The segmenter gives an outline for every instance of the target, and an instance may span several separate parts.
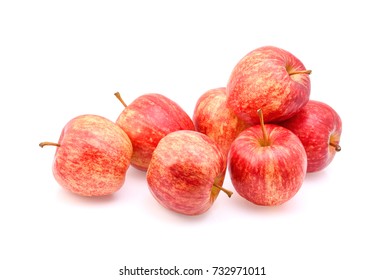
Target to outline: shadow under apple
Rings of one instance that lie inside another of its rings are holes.
[[[280,216],[286,214],[290,214],[300,212],[302,211],[299,197],[296,197],[300,194],[298,193],[288,201],[280,205],[272,206],[267,206],[257,205],[247,200],[236,193],[232,197],[232,202],[235,206],[241,210],[243,210],[244,214],[251,215],[256,215],[254,214],[265,216]]]
[[[66,204],[71,204],[81,206],[85,205],[86,206],[97,206],[110,204],[117,200],[118,193],[122,190],[119,190],[115,193],[109,195],[103,196],[93,196],[95,197],[87,196],[81,196],[62,188],[60,188],[57,192],[58,200]]]
[[[304,183],[302,187],[308,186],[308,185],[312,184],[316,184],[321,182],[322,181],[326,181],[329,174],[330,173],[326,171],[328,170],[320,170],[322,171],[312,172],[307,172],[305,178]]]

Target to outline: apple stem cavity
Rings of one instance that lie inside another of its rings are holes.
[[[215,184],[213,186],[217,188],[221,191],[222,191],[227,194],[228,197],[231,197],[233,193],[233,192],[222,187]]]
[[[300,74],[308,74],[308,75],[312,73],[312,70],[302,70],[298,71],[288,71],[288,73],[291,77],[291,75]]]
[[[332,141],[329,145],[335,148],[336,153],[337,152],[341,151],[341,146],[338,144],[332,143]]]
[[[127,105],[124,101],[119,92],[117,92],[114,94],[118,100],[122,103],[124,107],[127,107]]]
[[[258,111],[257,111],[260,121],[260,125],[262,130],[263,136],[263,141],[260,141],[260,144],[263,146],[268,146],[270,145],[270,141],[265,128],[264,120],[263,116],[262,109],[258,109]]]
[[[51,142],[42,142],[38,145],[42,148],[45,146],[55,146],[60,147],[61,145],[57,143]]]

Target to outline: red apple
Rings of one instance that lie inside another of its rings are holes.
[[[307,158],[304,147],[298,137],[291,131],[283,127],[273,124],[265,124],[262,117],[261,110],[258,110],[262,124],[253,126],[243,131],[234,141],[231,146],[229,153],[229,171],[232,183],[236,191],[243,197],[254,204],[266,206],[271,206],[283,204],[292,198],[298,191],[302,185],[306,172],[307,162]]]
[[[179,213],[187,215],[198,215],[207,211],[213,203],[221,190],[224,190],[230,196],[232,192],[222,189],[226,168],[225,159],[220,149],[214,141],[204,134],[196,131],[190,131],[184,130],[170,133],[161,139],[153,154],[147,173],[147,180],[150,191],[157,201],[166,208]]]
[[[231,74],[227,85],[228,105],[240,118],[251,124],[259,124],[259,118],[256,111],[260,108],[263,108],[264,119],[266,123],[277,121],[282,121],[291,117],[303,107],[308,102],[310,94],[310,82],[309,75],[311,71],[306,69],[300,60],[287,51],[273,46],[265,46],[252,51],[242,58],[234,68]]]
[[[126,172],[130,164],[132,153],[132,145],[129,138],[124,131],[113,122],[103,117],[95,115],[81,115],[69,121],[65,126],[57,143],[47,142],[40,143],[41,148],[47,145],[52,145],[57,147],[54,159],[53,170],[54,177],[60,185],[74,193],[84,196],[102,196],[112,194],[121,188],[124,183]]]
[[[328,105],[322,102],[310,100],[295,116],[279,124],[289,129],[298,136],[303,144],[307,154],[308,162],[307,172],[314,172],[322,170],[330,164],[336,153],[342,149],[339,144],[342,130],[342,122],[340,117],[334,109]]]
[[[226,104],[227,96],[225,87],[222,87],[209,90],[202,95],[197,102],[194,111],[193,120],[197,131],[201,132],[205,134],[215,141],[222,150],[223,155],[227,156],[231,144],[241,131],[242,131],[249,126],[242,120],[237,117],[232,110],[228,108]]]
[[[148,94],[142,95],[137,98],[130,104],[126,106],[119,93],[115,93],[116,97],[122,102],[125,108],[119,116],[116,122],[128,135],[133,145],[133,153],[131,163],[135,168],[143,171],[147,170],[152,154],[158,143],[164,136],[171,132],[179,130],[195,130],[193,122],[187,114],[178,104],[166,97],[160,94]]]

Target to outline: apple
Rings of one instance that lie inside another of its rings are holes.
[[[257,205],[268,206],[280,205],[291,199],[298,191],[301,187],[306,173],[307,163],[307,158],[305,150],[299,138],[292,132],[284,127],[273,124],[264,124],[262,112],[259,108],[260,125],[256,125],[246,129],[235,139],[230,148],[228,159],[229,164],[228,167],[232,183],[238,194],[247,200]]]
[[[163,95],[154,93],[141,95],[128,105],[126,105],[118,92],[114,95],[121,101],[125,108],[119,116],[116,122],[128,135],[133,145],[133,153],[131,161],[131,165],[139,170],[146,171],[152,156],[152,154],[158,143],[164,136],[171,132],[179,130],[195,130],[193,122],[184,110],[176,103]]]
[[[259,124],[258,109],[262,107],[265,122],[268,123],[278,121],[282,121],[291,117],[303,107],[308,102],[310,95],[310,80],[309,75],[312,70],[306,70],[302,62],[292,54],[285,50],[272,46],[265,46],[256,49],[244,56],[237,64],[232,71],[227,85],[228,105],[235,113],[238,117],[253,125]]]
[[[342,149],[339,144],[342,130],[342,122],[340,117],[336,111],[329,105],[319,101],[310,100],[295,116],[279,124],[289,129],[298,136],[303,144],[307,154],[308,160],[307,172],[314,172],[322,170],[331,163],[336,153]]]
[[[51,142],[40,142],[40,148],[49,145],[57,147],[54,159],[53,168],[53,174],[58,183],[66,189],[76,194],[84,196],[102,196],[112,194],[121,188],[124,184],[126,172],[130,164],[132,153],[132,145],[129,138],[123,130],[113,122],[103,117],[95,115],[81,115],[70,120],[65,126],[57,143]]]
[[[207,211],[212,205],[221,190],[226,192],[229,196],[233,193],[222,188],[226,169],[225,158],[217,144],[205,134],[195,131],[180,130],[170,133],[161,139],[153,153],[153,156],[147,172],[147,180],[150,192],[159,203],[166,208],[181,214],[190,215],[198,215]]]
[[[238,135],[242,131],[249,126],[247,123],[237,117],[231,109],[227,107],[226,103],[227,99],[226,88],[221,86],[220,88],[211,89],[201,95],[196,104],[194,109],[193,120],[197,131],[201,132],[205,134],[215,141],[222,150],[223,155],[227,157],[230,146],[233,141]]]

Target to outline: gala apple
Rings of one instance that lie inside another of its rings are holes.
[[[226,169],[225,158],[217,144],[205,134],[195,131],[180,130],[170,133],[161,139],[153,154],[147,173],[147,180],[150,191],[157,201],[166,208],[179,213],[187,215],[198,215],[207,211],[212,205],[221,190],[223,190],[230,196],[231,192],[222,188]]]
[[[164,136],[171,132],[179,130],[195,130],[193,122],[184,110],[175,102],[161,94],[145,94],[140,96],[128,105],[125,104],[119,93],[115,93],[116,97],[122,102],[125,108],[119,116],[116,122],[126,133],[129,137],[133,146],[133,153],[131,163],[135,168],[143,171],[147,170],[152,154],[158,143]]]
[[[240,118],[251,124],[259,124],[258,109],[262,108],[265,122],[268,123],[278,121],[282,121],[291,117],[303,107],[308,102],[310,95],[310,70],[306,70],[302,62],[292,54],[285,50],[271,46],[266,46],[255,49],[243,57],[237,64],[232,71],[227,85],[228,105],[235,113]]]
[[[289,129],[298,136],[303,144],[307,154],[308,162],[307,172],[314,172],[322,170],[332,162],[336,153],[342,149],[339,144],[342,130],[342,122],[340,117],[334,109],[325,103],[318,101],[310,100],[295,116],[279,124]]]
[[[48,145],[58,146],[57,147],[54,159],[53,170],[54,177],[61,186],[77,194],[84,196],[100,196],[112,194],[121,188],[124,184],[126,172],[130,164],[132,153],[132,145],[130,139],[121,128],[111,121],[103,117],[95,115],[81,115],[69,121],[65,126],[57,143],[47,142],[40,143],[41,148]]]
[[[237,117],[231,109],[227,107],[226,103],[227,97],[226,92],[226,88],[222,87],[209,90],[202,95],[198,100],[194,109],[193,120],[197,131],[204,133],[216,142],[222,150],[224,156],[227,157],[230,145],[240,132],[249,126],[245,122]]]
[[[297,136],[292,132],[284,127],[273,124],[264,124],[261,111],[262,110],[258,110],[261,120],[260,125],[256,125],[246,129],[235,139],[231,146],[228,158],[230,175],[233,186],[240,196],[257,205],[270,206],[279,205],[284,203],[291,199],[298,191],[302,185],[306,173],[307,163],[307,158],[304,147]]]

